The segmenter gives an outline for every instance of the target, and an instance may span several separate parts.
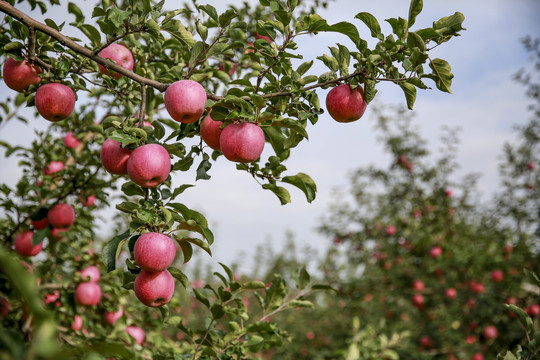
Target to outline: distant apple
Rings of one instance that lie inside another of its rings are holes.
[[[127,172],[130,179],[137,184],[146,188],[152,188],[156,187],[165,181],[169,175],[171,168],[171,161],[169,153],[164,147],[158,144],[146,144],[134,150],[127,162]]]
[[[538,304],[532,304],[525,309],[525,311],[528,315],[532,317],[536,317],[540,315],[540,305]]]
[[[423,309],[425,307],[425,303],[424,296],[421,294],[416,294],[414,295],[413,296],[413,300],[412,298],[413,305],[419,309]]]
[[[0,317],[4,317],[7,316],[7,315],[11,309],[11,306],[9,300],[3,297],[0,297]]]
[[[531,171],[535,169],[535,163],[533,162],[528,162],[527,165],[527,169]]]
[[[174,277],[166,270],[158,272],[151,272],[143,270],[137,275],[134,284],[134,291],[138,299],[145,305],[151,307],[158,307],[167,304],[171,299],[175,289]]]
[[[44,171],[44,174],[47,175],[51,175],[60,171],[64,169],[64,163],[61,161],[51,161],[47,166]]]
[[[69,229],[56,228],[52,228],[50,232],[51,236],[52,236],[57,239],[61,238],[61,237],[66,235],[64,234],[62,234],[69,231]]]
[[[272,41],[270,37],[258,34],[259,33],[255,33],[255,37],[258,41],[258,39],[263,39],[271,43],[272,43]]]
[[[367,106],[364,96],[363,88],[360,85],[353,90],[349,84],[344,84],[335,87],[331,90],[329,92],[326,98],[326,107],[331,117],[338,122],[346,123],[355,121],[361,118],[365,111]]]
[[[429,336],[425,335],[420,338],[419,342],[421,346],[421,347],[426,348],[430,348],[433,344],[431,339]]]
[[[121,147],[121,143],[111,139],[107,139],[104,143],[101,149],[100,155],[102,163],[106,171],[112,174],[121,175],[127,174],[127,163],[130,156],[132,152],[130,149]]]
[[[495,282],[501,282],[503,281],[505,276],[504,277],[504,272],[501,270],[500,270],[496,269],[498,270],[493,270],[491,273],[491,279]]]
[[[219,127],[222,125],[222,122],[213,120],[210,115],[207,115],[202,122],[200,126],[200,134],[205,143],[213,149],[219,152],[220,148],[220,136],[223,130]]]
[[[87,267],[79,272],[83,280],[83,281],[94,282],[94,283],[100,280],[100,273],[99,269],[95,266],[92,265]]]
[[[86,195],[80,195],[79,197],[82,202],[83,206],[88,207],[94,206],[96,200],[96,196],[94,195],[84,196]]]
[[[66,147],[75,149],[81,142],[74,134],[74,133],[70,131],[64,136],[63,141]]]
[[[123,309],[121,308],[119,308],[119,310],[115,312],[105,311],[104,316],[105,321],[110,325],[112,326],[118,320],[123,316]]]
[[[420,280],[415,280],[413,283],[413,290],[416,291],[422,291],[426,288],[425,287],[424,283]]]
[[[174,241],[168,236],[154,232],[149,232],[141,235],[136,242],[133,251],[135,262],[143,270],[156,272],[166,270],[174,261],[176,254],[176,246]]]
[[[492,325],[487,325],[483,330],[483,334],[485,338],[490,339],[494,339],[498,337],[498,332],[496,327]]]
[[[101,299],[102,293],[100,286],[96,283],[92,282],[83,282],[78,285],[75,291],[74,297],[76,302],[81,305],[90,306],[94,306],[100,303]]]
[[[49,224],[47,218],[48,217],[45,217],[39,220],[31,220],[31,223],[35,230],[40,230],[46,228]]]
[[[16,91],[21,92],[25,91],[30,85],[41,83],[41,79],[38,75],[41,71],[37,66],[33,65],[26,60],[20,61],[15,60],[12,58],[8,57],[3,67],[3,75],[5,84],[10,88]]]
[[[136,343],[140,345],[144,342],[145,334],[144,330],[142,328],[134,326],[128,326],[123,330],[135,339]]]
[[[197,121],[201,117],[204,112],[207,99],[207,95],[205,90],[202,85],[195,81],[191,80],[180,80],[171,84],[165,92],[164,99],[165,106],[168,112],[173,119],[179,122],[188,124]]]
[[[475,353],[471,358],[471,360],[484,360],[484,357],[482,353]]]
[[[386,228],[386,234],[390,236],[394,235],[396,232],[396,227],[393,225],[388,225]]]
[[[471,281],[470,283],[470,287],[471,291],[478,294],[481,293],[485,292],[485,288],[484,284],[476,282],[477,281]]]
[[[14,242],[14,246],[15,250],[19,255],[27,257],[34,256],[38,254],[42,250],[43,246],[43,241],[36,245],[32,245],[32,239],[34,232],[32,231],[27,231],[18,234],[15,238]]]
[[[237,64],[235,63],[233,63],[230,68],[229,73],[228,71],[229,76],[232,76],[236,71]],[[223,63],[219,63],[217,66],[220,71],[226,72],[226,69],[224,64]]]
[[[74,109],[76,98],[72,89],[65,85],[58,83],[49,83],[39,87],[35,95],[35,106],[42,117],[50,121],[55,122],[63,120],[70,116]]]
[[[265,140],[264,133],[260,127],[256,124],[248,122],[242,123],[232,123],[226,126],[223,130],[220,137],[220,142],[221,150],[226,158],[231,161],[237,162],[248,163],[255,161],[259,158],[264,148]]]
[[[445,291],[445,296],[450,299],[455,299],[457,296],[457,292],[455,288],[450,288]]]
[[[79,315],[75,315],[74,320],[72,324],[72,328],[74,331],[78,331],[82,328],[83,322],[83,320],[81,316]]]
[[[442,248],[438,246],[435,246],[430,249],[430,255],[432,258],[436,258],[442,255]]]
[[[109,59],[115,62],[126,69],[131,71],[134,66],[134,59],[132,54],[130,50],[126,47],[120,44],[114,43],[108,46],[101,51],[100,51],[98,55],[105,59]],[[104,65],[98,64],[101,73],[106,74],[116,79],[120,79],[123,75],[117,72],[110,71],[103,66]]]
[[[75,211],[71,205],[64,203],[58,203],[51,208],[48,213],[47,218],[50,225],[55,228],[67,229],[73,225],[75,218]]]
[[[449,198],[451,198],[453,194],[453,193],[452,189],[446,189],[445,192],[445,196]]]

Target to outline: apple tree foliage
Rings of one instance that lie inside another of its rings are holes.
[[[225,160],[219,151],[210,151],[199,138],[199,122],[184,125],[171,120],[164,110],[163,93],[169,84],[183,78],[200,82],[209,94],[205,112],[226,124],[249,121],[262,126],[271,155],[248,164],[231,164],[231,168],[246,172],[285,204],[291,202],[288,186],[298,187],[310,202],[315,199],[316,185],[306,172],[288,173],[284,164],[324,111],[314,90],[344,83],[364,87],[368,103],[375,97],[379,82],[391,82],[402,88],[408,108],[413,108],[417,90],[432,86],[449,93],[453,75],[449,63],[432,55],[436,48],[460,33],[464,17],[460,12],[435,21],[430,28],[414,27],[423,6],[422,0],[412,0],[406,18],[389,18],[392,33],[383,34],[379,21],[369,13],[359,12],[352,21],[330,24],[315,12],[324,2],[261,0],[259,5],[231,6],[221,14],[210,4],[188,3],[169,11],[163,1],[98,1],[89,15],[82,11],[77,2],[0,0],[0,9],[4,14],[0,36],[0,57],[27,60],[41,68],[41,85],[55,81],[70,86],[78,95],[75,112],[66,120],[51,124],[46,131],[37,131],[36,140],[22,147],[2,142],[7,157],[17,155],[24,174],[15,186],[0,185],[0,203],[2,208],[0,260],[3,327],[0,339],[6,355],[14,358],[101,357],[134,358],[249,358],[263,349],[279,347],[288,336],[271,321],[272,315],[289,308],[311,306],[305,296],[326,286],[312,284],[306,271],[300,269],[292,291],[278,274],[272,278],[271,285],[247,279],[237,279],[227,265],[215,276],[218,281],[197,290],[177,263],[169,269],[177,281],[176,294],[168,305],[157,310],[142,307],[133,296],[133,280],[139,271],[130,254],[139,235],[150,230],[167,234],[177,241],[184,263],[190,261],[195,247],[210,254],[214,236],[204,215],[178,200],[194,184],[174,184],[170,176],[159,188],[145,189],[123,177],[111,176],[101,166],[99,150],[108,137],[131,149],[153,142],[165,146],[172,159],[172,174],[191,173],[196,180],[208,180],[213,162]],[[89,310],[74,302],[74,289],[81,278],[77,271],[89,265],[99,265],[104,275],[99,282],[104,295],[99,305]],[[37,84],[0,102],[0,121],[46,121],[21,114],[22,106],[33,108]],[[58,233],[49,227],[35,230],[31,222],[43,219],[54,204],[68,202],[76,208],[76,223],[67,231]],[[304,59],[295,38],[332,32],[354,45],[336,44],[314,59]],[[94,227],[100,208],[112,201],[117,189],[121,192],[114,238],[101,243]],[[32,244],[46,243],[43,253],[34,259],[21,259],[10,249],[17,233],[34,230]],[[136,61],[133,72],[96,55],[111,43],[122,43],[130,49]],[[191,306],[190,299],[207,310],[197,321],[186,326],[180,311]],[[142,347],[123,331],[127,324],[144,327],[147,337]],[[112,326],[103,322],[103,311],[114,311],[123,308],[124,316]],[[38,11],[45,16],[52,10],[66,14],[60,21],[46,18],[43,23],[33,19]],[[75,148],[66,148],[61,139],[70,130],[82,143]],[[249,292],[257,299],[258,310],[251,315],[242,298]],[[43,174],[50,161],[62,161],[66,168],[53,174]],[[319,75],[309,71],[316,60],[322,62],[329,70]],[[98,64],[124,75],[119,79],[99,73]],[[82,200],[95,194],[98,206],[83,206]],[[83,327],[75,331],[72,327],[75,315],[82,315]],[[27,14],[17,10],[21,2],[31,7]],[[370,47],[361,34],[369,34],[374,45]],[[268,37],[271,41],[255,39],[254,34]],[[142,124],[147,117],[153,127]]]

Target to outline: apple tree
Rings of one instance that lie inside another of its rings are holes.
[[[4,13],[0,35],[3,80],[14,94],[1,102],[0,121],[51,122],[45,131],[36,131],[36,139],[22,147],[1,142],[7,156],[18,156],[23,175],[15,185],[1,184],[0,203],[2,210],[0,260],[3,327],[1,341],[12,358],[99,357],[134,358],[246,358],[266,348],[279,347],[286,337],[269,316],[292,307],[310,306],[304,297],[323,286],[311,283],[305,270],[296,277],[297,290],[290,294],[283,278],[276,274],[271,284],[236,277],[227,265],[215,277],[218,282],[196,288],[182,269],[196,251],[211,252],[214,236],[204,215],[178,200],[194,184],[178,183],[174,175],[191,172],[197,181],[209,180],[213,162],[231,161],[231,170],[245,171],[286,205],[291,201],[288,187],[298,187],[310,202],[316,198],[316,184],[305,172],[289,173],[284,164],[324,111],[315,90],[333,88],[326,101],[331,115],[343,123],[359,118],[376,95],[379,82],[392,82],[403,90],[408,108],[413,108],[417,88],[449,91],[453,75],[447,61],[432,56],[436,48],[461,33],[464,17],[460,12],[434,21],[430,28],[414,27],[424,2],[412,0],[408,15],[387,19],[393,33],[383,34],[379,21],[370,13],[358,12],[352,22],[327,23],[316,11],[324,2],[261,0],[259,5],[232,6],[220,14],[213,6],[190,3],[169,11],[163,1],[97,1],[90,14],[80,8],[85,4],[73,2],[0,0],[0,11]],[[337,44],[313,59],[304,59],[296,39],[300,36],[314,36],[326,32],[336,33],[352,45]],[[101,208],[116,203],[115,236],[103,241],[95,225]],[[180,313],[194,302],[206,309],[195,324],[187,325]],[[242,298],[251,291],[258,301],[260,316],[251,316]],[[329,70],[319,75],[309,72],[315,61],[321,61]],[[66,15],[60,19],[48,18],[54,9]],[[36,110],[30,115],[23,114],[22,106]],[[270,149],[270,155],[261,156],[264,146]],[[360,34],[369,34],[372,47]],[[45,18],[43,22],[35,19],[39,11]]]

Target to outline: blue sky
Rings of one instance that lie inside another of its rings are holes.
[[[430,26],[433,21],[460,11],[466,16],[463,35],[434,50],[433,56],[449,60],[455,76],[452,87],[453,95],[435,91],[419,91],[415,107],[416,121],[433,152],[437,150],[437,142],[443,125],[461,128],[458,158],[461,175],[473,172],[480,172],[479,188],[487,196],[497,189],[497,157],[501,152],[503,143],[512,139],[512,126],[527,121],[525,89],[511,80],[513,74],[520,68],[528,65],[528,57],[518,39],[528,35],[540,37],[540,2],[531,0],[504,1],[500,0],[466,0],[447,1],[424,1],[424,10],[417,19],[416,28]],[[305,172],[311,175],[318,185],[318,197],[312,204],[308,204],[301,192],[291,188],[292,204],[281,206],[273,194],[264,190],[246,173],[236,171],[234,165],[222,157],[211,169],[212,180],[197,182],[196,187],[186,191],[181,201],[207,215],[215,235],[214,260],[227,263],[240,258],[240,254],[251,255],[257,245],[269,243],[279,249],[285,241],[287,231],[294,233],[299,246],[309,245],[317,249],[325,249],[331,243],[313,230],[327,211],[334,195],[333,189],[346,187],[348,183],[347,173],[356,167],[371,164],[387,165],[390,160],[377,143],[369,108],[362,119],[352,124],[337,124],[326,114],[321,116],[318,124],[310,129],[310,140],[300,145],[286,164],[290,174]],[[392,17],[407,17],[409,2],[402,0],[336,0],[319,13],[331,23],[347,21],[357,24],[367,39],[370,34],[360,21],[354,19],[354,15],[362,11],[370,12],[378,18],[385,34],[392,31],[384,19]],[[344,37],[333,34],[321,34],[315,38],[307,37],[299,40],[299,46],[306,60],[312,59],[336,42],[349,44]],[[0,127],[0,139],[28,145],[32,139],[28,127],[42,128],[48,124],[40,118],[26,125],[14,121]],[[12,185],[20,175],[16,165],[16,159],[7,159],[1,154],[0,182]],[[405,103],[401,90],[396,86],[385,84],[380,86],[376,101],[380,103]],[[194,183],[195,174],[181,174],[174,179],[179,184],[183,182]],[[0,97],[12,96],[12,92],[0,81]],[[46,15],[62,22],[64,14],[59,12]],[[234,1],[211,3],[220,10],[225,9],[224,3],[240,3]],[[312,67],[311,72],[324,71],[322,65]],[[319,95],[323,104],[326,90],[320,90]],[[179,1],[168,1],[167,6],[171,9]],[[91,6],[92,1],[85,1],[86,6]]]

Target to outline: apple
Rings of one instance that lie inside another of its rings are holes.
[[[485,290],[485,286],[481,283],[479,283],[475,281],[471,281],[470,284],[470,288],[472,292],[479,294],[484,292]]]
[[[79,197],[82,202],[83,206],[88,207],[94,206],[96,200],[96,196],[95,195],[83,196],[85,195],[80,195]]]
[[[223,122],[213,120],[210,115],[207,115],[202,122],[200,126],[200,133],[201,137],[206,144],[216,151],[220,151],[220,136],[222,132],[221,126]]]
[[[197,121],[201,117],[204,112],[207,99],[207,95],[205,90],[202,85],[195,81],[191,80],[179,80],[170,85],[165,92],[164,99],[165,106],[168,112],[173,119],[179,122],[188,124]]]
[[[99,269],[95,266],[92,265],[87,267],[79,272],[84,282],[85,281],[92,282],[94,283],[100,280],[100,274]]]
[[[151,272],[143,270],[137,275],[134,284],[134,291],[138,299],[145,305],[151,307],[158,307],[168,303],[172,297],[175,287],[174,279],[170,273],[166,270],[158,272]]]
[[[146,188],[153,188],[159,185],[165,181],[169,175],[171,168],[171,161],[169,153],[164,147],[158,144],[146,144],[134,150],[128,160],[127,165],[127,172],[130,179],[137,184]]]
[[[430,337],[426,335],[420,338],[419,342],[422,348],[428,348],[432,346],[432,341]]]
[[[105,311],[104,316],[105,321],[110,325],[112,326],[118,320],[123,316],[123,309],[121,308],[119,308],[119,310],[115,312]]]
[[[101,149],[100,155],[101,161],[106,171],[112,174],[118,175],[122,175],[127,174],[127,163],[130,156],[132,152],[130,149],[121,147],[121,143],[111,139],[107,139],[104,143]]]
[[[413,290],[416,291],[422,291],[426,288],[425,287],[424,283],[420,280],[415,280],[413,283]]]
[[[482,353],[475,353],[471,358],[471,360],[484,360],[484,357]]]
[[[15,60],[12,58],[8,57],[3,67],[3,71],[4,81],[7,86],[12,89],[19,92],[23,92],[31,85],[40,83],[41,79],[38,75],[41,71],[37,66],[33,65],[26,60],[20,61]]]
[[[78,285],[74,293],[75,300],[78,304],[88,306],[94,306],[100,303],[101,299],[102,293],[100,286],[96,283],[92,282],[84,282],[79,284]]]
[[[144,342],[145,334],[144,330],[142,328],[134,326],[128,326],[123,330],[135,339],[136,343],[140,345]]]
[[[498,337],[498,332],[496,327],[492,325],[487,325],[483,330],[483,334],[485,338],[490,339],[494,339]]]
[[[419,309],[423,309],[425,305],[425,303],[424,296],[421,294],[415,294],[412,299],[413,305]]]
[[[430,256],[435,259],[436,258],[442,255],[442,248],[438,246],[435,246],[430,249]]]
[[[532,317],[536,317],[540,315],[540,305],[538,304],[532,304],[525,309],[525,311],[528,315]]]
[[[74,133],[70,131],[64,136],[63,141],[66,147],[75,149],[81,142],[74,134]]]
[[[386,227],[386,234],[390,236],[394,235],[396,232],[396,227],[394,225],[390,225]]]
[[[445,296],[450,299],[455,299],[457,296],[457,292],[455,288],[450,288],[445,291]]]
[[[71,327],[74,331],[79,331],[82,327],[83,324],[83,320],[81,316],[79,315],[75,315],[74,320]]]
[[[503,271],[496,269],[498,270],[493,270],[491,273],[491,279],[495,282],[501,282],[503,281],[505,276]]]
[[[61,238],[61,237],[65,235],[61,234],[69,231],[69,229],[55,228],[54,228],[50,231],[51,236],[57,239]]]
[[[8,299],[1,297],[0,298],[0,317],[4,317],[7,316],[7,315],[11,309],[10,303]]]
[[[533,162],[528,162],[527,165],[527,169],[531,171],[535,169],[535,163]]]
[[[136,242],[133,251],[135,262],[142,269],[148,271],[157,272],[165,270],[173,263],[176,255],[176,246],[174,241],[168,236],[154,232],[150,232],[141,235]]]
[[[47,175],[51,175],[60,171],[64,169],[64,163],[61,161],[51,161],[44,170],[44,174]]]
[[[445,196],[449,198],[451,198],[453,194],[453,193],[452,189],[446,189],[445,192]]]
[[[54,228],[67,229],[73,225],[75,218],[75,211],[71,205],[64,203],[58,203],[51,208],[48,213],[47,218],[50,225]]]
[[[39,87],[35,95],[35,106],[42,117],[52,122],[62,121],[70,116],[74,109],[76,98],[72,89],[65,85],[58,83],[49,83]]]
[[[367,106],[364,96],[363,88],[360,85],[353,90],[349,84],[343,84],[338,86],[337,86],[330,90],[326,98],[326,107],[331,117],[338,122],[347,123],[355,121],[361,118],[365,111]]]
[[[58,290],[55,290],[52,294],[50,293],[45,294],[44,301],[47,304],[53,303],[60,299],[60,294]]]
[[[265,140],[264,133],[260,127],[256,124],[248,122],[242,123],[232,123],[226,126],[223,130],[220,137],[220,142],[221,150],[226,158],[231,161],[237,162],[248,163],[255,161],[259,158],[264,148]]]
[[[130,50],[126,47],[120,44],[114,43],[108,46],[99,52],[98,55],[103,58],[111,60],[128,70],[132,70],[134,66],[134,59],[132,54]],[[101,73],[106,74],[116,79],[120,79],[123,75],[117,72],[110,71],[100,64],[98,64]]]
[[[258,39],[263,39],[271,43],[272,43],[272,41],[270,37],[258,34],[259,33],[255,33],[255,37],[258,41]]]
[[[38,254],[42,250],[43,246],[43,241],[36,245],[32,245],[32,239],[34,232],[32,231],[27,231],[18,234],[15,238],[14,242],[14,246],[15,250],[19,255],[27,257],[34,256]]]
[[[40,230],[46,228],[49,224],[47,219],[46,217],[39,220],[31,220],[31,223],[35,230]]]

